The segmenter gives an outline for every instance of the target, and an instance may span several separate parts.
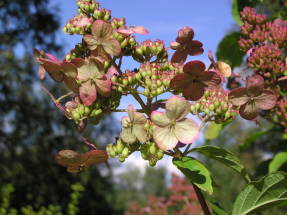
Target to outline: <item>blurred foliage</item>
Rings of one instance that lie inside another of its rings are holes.
[[[59,205],[49,205],[46,207],[44,206],[40,207],[40,209],[36,211],[31,205],[21,207],[21,209],[19,210],[15,208],[11,208],[10,205],[10,198],[15,190],[12,184],[7,184],[0,188],[0,197],[1,201],[0,212],[1,215],[15,215],[19,214],[26,215],[63,215],[63,208]],[[78,206],[79,202],[80,197],[81,199],[81,193],[86,189],[80,184],[72,184],[71,187],[70,202],[68,203],[67,210],[67,215],[76,215],[79,210]]]
[[[0,33],[0,149],[0,186],[7,184],[13,184],[15,190],[10,200],[10,207],[19,210],[25,206],[28,212],[31,205],[31,210],[40,211],[42,207],[47,208],[51,205],[58,205],[63,210],[74,210],[69,198],[70,184],[79,183],[86,188],[79,202],[79,213],[84,214],[113,214],[113,207],[108,201],[112,202],[114,189],[108,175],[104,178],[100,173],[98,167],[94,167],[78,175],[69,174],[54,161],[54,156],[58,150],[69,148],[81,151],[88,150],[80,140],[80,136],[74,125],[61,114],[41,89],[41,84],[37,77],[33,59],[32,47],[37,47],[60,55],[60,46],[56,39],[56,33],[59,29],[59,18],[54,14],[59,14],[56,8],[51,6],[49,0],[0,0],[0,22],[1,26]],[[117,128],[109,125],[114,125],[113,117],[107,117],[102,126],[88,128],[84,134],[99,145],[110,142]],[[56,95],[65,89],[54,86],[50,80],[46,80],[44,85]],[[100,135],[95,136],[92,130],[100,131]]]

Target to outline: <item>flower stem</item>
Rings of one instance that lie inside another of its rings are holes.
[[[132,93],[133,96],[138,102],[141,106],[145,113],[149,116],[150,116],[151,112],[147,106],[145,104],[139,95],[135,93]]]
[[[194,189],[199,202],[204,213],[204,215],[211,215],[210,211],[209,210],[208,206],[203,195],[201,191],[196,185],[192,183]]]

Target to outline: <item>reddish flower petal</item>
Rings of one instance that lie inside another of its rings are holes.
[[[56,63],[61,63],[56,57],[51,54],[47,53],[45,53],[46,57],[48,57],[50,60],[55,62]]]
[[[142,26],[138,26],[131,28],[133,32],[138,34],[145,35],[149,33],[147,29]]]
[[[277,100],[277,97],[273,91],[269,90],[264,90],[262,94],[254,98],[254,100],[256,104],[257,107],[264,110],[268,110],[273,108],[276,104]]]
[[[42,66],[44,65],[39,64],[38,71],[38,73],[40,80],[44,80],[45,78],[46,71],[44,67]]]
[[[134,33],[134,32],[131,28],[129,29],[125,29],[121,28],[117,30],[117,32],[125,36],[128,36]]]
[[[75,79],[67,76],[66,77],[65,75],[64,82],[69,89],[76,93],[80,92],[79,91],[79,87],[78,84]]]
[[[58,152],[55,158],[58,164],[62,165],[62,166],[66,167],[74,165],[80,165],[81,161],[81,154],[75,151],[71,150],[62,150]]]
[[[192,75],[200,75],[205,69],[206,68],[204,63],[200,61],[196,60],[195,61],[191,61],[185,64],[183,68],[183,71],[186,73],[188,73]]]
[[[221,78],[220,77],[216,72],[207,71],[200,73],[199,79],[201,82],[202,83],[206,86],[210,87],[214,87],[218,86],[221,82]]]
[[[183,89],[183,94],[186,99],[194,101],[198,100],[203,96],[204,92],[204,85],[201,83],[191,83],[191,84],[187,86],[187,87]]]
[[[81,101],[82,99],[83,104],[89,106],[93,104],[93,103],[96,99],[97,95],[97,91],[95,85],[90,82],[92,81],[88,81],[83,83],[82,84],[79,89],[80,95]]]
[[[59,82],[63,81],[64,75],[62,72],[62,68],[60,64],[55,62],[48,59],[40,58],[39,60],[42,64],[45,70],[48,72],[52,79],[58,82]]]
[[[186,75],[183,73],[177,75],[171,80],[170,85],[170,87],[177,90],[183,89],[186,85],[187,84],[186,79]]]
[[[77,67],[81,67],[85,62],[86,61],[82,58],[73,58],[70,62],[76,66]]]
[[[255,74],[247,78],[246,86],[247,94],[250,96],[257,96],[261,94],[263,90],[264,86],[264,80],[262,76]]]
[[[242,118],[246,119],[247,120],[251,120],[255,119],[258,115],[258,108],[257,108],[255,103],[253,102],[247,102],[247,103],[240,107],[239,112]]]
[[[247,103],[250,99],[247,95],[246,92],[246,88],[236,88],[229,92],[228,97],[229,97],[229,101],[234,105],[237,106],[241,106]]]
[[[188,55],[186,51],[181,49],[180,47],[179,49],[175,51],[171,59],[171,62],[176,63],[184,63],[186,60]]]
[[[105,75],[101,78],[99,78],[95,80],[96,88],[100,95],[101,94],[103,96],[109,96],[111,93],[111,80],[107,77],[109,76]]]
[[[119,56],[121,52],[121,48],[120,44],[117,40],[113,38],[108,38],[110,39],[106,39],[102,42],[101,46],[102,44],[104,51],[105,49],[105,52],[113,56]]]
[[[92,35],[96,37],[97,38],[103,38],[110,37],[112,33],[113,30],[111,24],[106,22],[102,20],[97,20],[93,23],[92,28]]]
[[[77,76],[77,67],[73,64],[69,62],[65,61],[66,62],[63,62],[62,66],[64,74],[69,77],[74,78],[78,77]]]
[[[97,164],[102,163],[108,160],[108,155],[106,151],[102,150],[92,150],[87,152],[82,155],[82,160],[84,165],[89,166]]]
[[[98,48],[99,44],[97,40],[95,39],[93,35],[84,35],[84,38],[83,38],[86,43],[87,43],[88,47],[90,50],[94,50]]]
[[[194,35],[194,33],[193,29],[189,28],[191,27],[185,26],[184,28],[180,29],[178,33],[178,37],[176,39],[177,42],[181,43],[185,43],[193,39]]]
[[[192,56],[194,56],[202,54],[204,51],[203,47],[202,49],[203,44],[200,41],[194,40],[190,41],[186,44],[186,49],[188,50],[188,54]]]

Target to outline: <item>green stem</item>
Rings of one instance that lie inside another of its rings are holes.
[[[73,94],[72,90],[71,92],[68,93],[62,96],[55,100],[58,104],[62,99],[63,99]]]

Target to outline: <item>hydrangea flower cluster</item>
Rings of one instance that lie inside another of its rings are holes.
[[[246,88],[241,88],[233,90],[230,94],[230,101],[236,106],[240,107],[239,112],[244,118],[249,119],[258,116],[258,110],[270,110],[271,108],[275,108],[275,114],[269,114],[269,118],[276,122],[280,123],[287,132],[286,122],[287,120],[284,110],[286,106],[287,67],[286,49],[287,45],[287,22],[279,19],[270,20],[265,15],[257,14],[253,8],[247,7],[240,13],[243,23],[241,27],[241,32],[242,36],[239,41],[239,45],[242,50],[247,52],[247,59],[248,67],[254,70],[254,75],[247,79]]]
[[[142,158],[148,161],[153,167],[165,154],[174,157],[178,157],[187,154],[190,146],[198,137],[201,129],[206,122],[213,121],[220,123],[230,122],[239,112],[242,117],[249,120],[256,118],[260,110],[269,110],[276,104],[277,96],[271,84],[261,77],[261,72],[248,78],[246,87],[232,90],[229,94],[223,89],[224,80],[231,75],[231,67],[223,62],[216,62],[210,51],[208,55],[211,62],[207,68],[203,62],[196,60],[186,61],[189,56],[194,56],[204,53],[203,45],[200,41],[194,40],[194,31],[189,27],[180,28],[175,42],[171,42],[170,48],[176,51],[169,57],[168,49],[163,40],[152,41],[148,39],[140,43],[136,39],[135,34],[147,34],[148,30],[141,26],[127,26],[125,18],[112,17],[111,11],[101,7],[99,3],[93,0],[78,0],[78,15],[68,21],[63,31],[69,34],[78,34],[83,36],[82,42],[78,44],[61,60],[43,51],[35,50],[35,57],[39,65],[39,77],[44,80],[46,72],[55,82],[64,83],[68,90],[67,94],[56,99],[47,89],[46,91],[56,105],[66,116],[77,124],[81,132],[88,124],[98,124],[104,115],[114,112],[127,112],[127,116],[123,117],[121,121],[121,130],[115,142],[106,146],[106,151],[98,149],[88,141],[83,140],[91,149],[88,153],[81,154],[68,149],[58,153],[56,160],[71,172],[77,172],[83,167],[106,161],[110,157],[117,157],[121,163],[131,154],[137,151],[141,153]],[[136,109],[131,105],[127,105],[127,109],[118,109],[122,96],[131,95],[140,105],[140,109]],[[137,68],[132,70],[122,70],[122,63],[125,57],[131,57],[141,65]],[[279,60],[281,44],[285,44],[277,35],[274,50],[278,51],[273,53],[274,59]],[[251,17],[245,15],[246,22],[256,22],[263,25],[267,23],[263,17],[255,15]],[[190,116],[191,114],[198,117],[202,120],[202,125],[198,125]],[[158,96],[165,97],[166,93],[174,94],[169,98],[159,100]],[[261,48],[270,45],[262,41]],[[183,153],[179,148],[183,146],[187,146]],[[261,66],[260,62],[254,60],[257,66]],[[246,24],[247,28],[252,28]]]

